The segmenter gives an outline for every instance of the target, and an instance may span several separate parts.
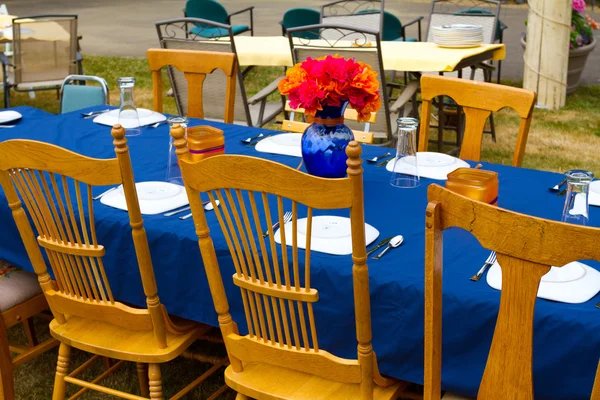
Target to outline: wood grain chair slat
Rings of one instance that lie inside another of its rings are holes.
[[[514,109],[520,118],[520,122],[515,151],[512,162],[512,166],[521,166],[525,152],[526,145],[536,99],[536,94],[531,91],[508,86],[441,76],[423,75],[421,79],[421,91],[422,101],[421,120],[419,140],[419,151],[427,151],[429,142],[429,132],[432,108],[432,103],[436,97],[447,96],[453,99],[463,110],[465,114],[465,124],[460,153],[460,158],[476,161],[480,161],[483,132],[487,120],[491,113],[506,107]]]
[[[442,254],[444,230],[455,227],[471,232],[485,248],[495,251],[502,270],[502,289],[498,317],[483,377],[479,387],[477,399],[513,399],[534,400],[532,368],[534,309],[541,277],[550,270],[550,266],[562,266],[570,262],[580,260],[600,260],[600,248],[596,245],[600,239],[600,229],[557,222],[520,214],[466,198],[437,185],[431,185],[428,190],[428,204],[426,214],[425,291],[425,347],[424,400],[439,400],[441,392],[442,316],[442,279],[443,275]]]
[[[191,323],[176,324],[168,315],[158,296],[157,286],[137,196],[129,153],[124,129],[118,124],[111,131],[114,140],[116,159],[92,159],[51,144],[26,140],[11,140],[0,143],[0,181],[27,252],[46,300],[54,317],[50,325],[51,333],[60,343],[53,399],[64,399],[67,382],[83,387],[74,397],[75,399],[89,389],[111,394],[119,393],[96,384],[97,380],[87,382],[77,378],[80,368],[69,374],[70,348],[74,347],[100,356],[137,362],[142,396],[150,394],[152,398],[162,398],[162,385],[159,365],[181,355],[193,341],[209,329],[206,325]],[[92,186],[122,185],[127,204],[129,221],[147,306],[143,308],[136,308],[118,301],[113,294],[103,261],[105,249],[96,230]],[[102,376],[118,370],[116,365],[104,372]],[[130,394],[120,393],[121,397],[132,398]],[[49,266],[42,255],[42,248],[47,257]],[[48,267],[53,271],[54,279],[49,274]]]
[[[226,81],[224,117],[224,122],[233,124],[237,73],[238,66],[236,57],[234,53],[186,50],[164,49],[150,49],[146,52],[152,74],[154,107],[155,112],[162,112],[163,108],[162,95],[162,84],[161,69],[169,65],[183,73],[188,85],[187,116],[191,118],[204,118],[203,100],[203,87],[206,76],[217,69],[222,70],[226,77]]]
[[[330,180],[312,176],[271,161],[246,156],[222,155],[195,162],[190,157],[182,128],[176,124],[171,130],[194,219],[205,269],[231,364],[225,372],[226,383],[238,392],[238,398],[345,399],[394,399],[404,387],[404,383],[384,378],[378,373],[376,356],[372,349],[368,276],[364,232],[363,186],[359,144],[353,141],[348,147],[348,178]],[[340,358],[320,348],[313,306],[319,299],[319,290],[311,285],[311,236],[301,243],[297,230],[301,216],[306,215],[307,230],[311,229],[314,209],[334,209],[349,208],[352,229],[354,294],[358,345],[358,356],[354,359]],[[200,198],[201,193],[211,200],[234,266],[233,282],[239,289],[248,334],[242,335],[230,314],[228,297]],[[291,213],[291,233],[280,228],[281,248],[275,241],[274,222],[284,228],[286,211]]]

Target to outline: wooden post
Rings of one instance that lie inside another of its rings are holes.
[[[552,110],[558,109],[564,106],[566,99],[568,59],[569,55],[569,43],[571,26],[572,0],[529,0],[529,11],[527,23],[526,49],[524,57],[524,88],[537,92],[539,105]]]

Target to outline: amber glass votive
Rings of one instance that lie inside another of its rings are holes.
[[[224,152],[224,140],[223,131],[213,127],[206,126],[187,127],[187,139],[189,152],[192,160],[197,161],[214,155],[223,154]]]
[[[459,168],[449,174],[446,184],[446,187],[450,190],[475,200],[484,202],[489,204],[496,205],[498,200],[498,173],[479,169],[465,168]]]

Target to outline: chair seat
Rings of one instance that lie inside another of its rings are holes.
[[[208,38],[212,38],[228,36],[228,30],[221,28],[205,28],[196,26],[191,29],[190,32],[201,37]],[[232,25],[231,28],[234,35],[248,31],[250,28],[246,25]]]
[[[250,363],[244,365],[244,371],[240,373],[235,373],[231,366],[227,367],[225,374],[225,381],[229,387],[245,395],[258,400],[264,399],[325,400],[337,400],[356,399],[360,398],[360,384],[346,384],[333,381],[302,372],[261,363]],[[405,387],[404,382],[400,382],[385,388],[375,385],[373,399],[392,399]]]
[[[167,348],[162,349],[158,348],[152,331],[140,331],[132,330],[101,321],[97,321],[73,316],[67,317],[67,322],[61,325],[54,319],[50,324],[50,331],[53,337],[64,343],[84,351],[103,356],[129,361],[148,363],[160,363],[167,362],[175,358],[185,351],[189,345],[211,327],[199,323],[192,329],[186,333],[175,335],[167,331]]]
[[[3,262],[0,262],[0,313],[5,311],[30,299],[42,293],[41,287],[38,282],[36,274],[19,269]]]
[[[442,400],[475,400],[472,398],[458,395],[448,392],[447,392],[443,395]]]

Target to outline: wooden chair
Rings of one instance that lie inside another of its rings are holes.
[[[537,94],[531,91],[507,86],[440,76],[424,75],[421,79],[421,88],[422,104],[419,143],[419,151],[427,151],[429,142],[429,131],[432,107],[432,102],[436,97],[444,95],[451,97],[464,111],[465,118],[464,135],[461,141],[460,158],[476,161],[480,160],[483,131],[486,121],[492,112],[496,112],[505,107],[513,108],[521,118],[515,151],[512,162],[512,166],[521,166],[524,155],[526,144]],[[438,140],[442,140],[443,136],[438,134]]]
[[[58,341],[53,338],[48,339],[41,343],[38,342],[33,322],[32,317],[39,314],[48,309],[48,305],[40,287],[35,274],[22,270],[0,261],[0,399],[11,400],[15,399],[14,390],[14,380],[13,369],[34,358],[40,354],[58,345]],[[28,341],[28,346],[9,345],[6,330],[20,323],[23,324]],[[11,352],[18,354],[15,358],[11,358]]]
[[[285,109],[290,115],[289,119],[284,119],[282,122],[282,129],[289,132],[303,133],[310,124],[308,122],[296,121],[295,118],[295,114],[298,113],[304,115],[304,109],[300,108],[296,109],[292,109],[289,104],[289,101],[286,101]],[[370,124],[376,121],[376,113],[372,112],[369,120],[365,124],[364,131],[353,130],[355,140],[362,143],[373,144],[374,133],[369,132]],[[346,108],[344,115],[345,120],[357,121],[358,115],[356,111],[350,108]]]
[[[596,373],[595,380],[590,400],[600,400],[600,360],[598,366]]]
[[[520,214],[466,198],[437,185],[431,185],[428,190],[429,203],[426,210],[425,293],[425,341],[424,400],[440,400],[441,381],[442,327],[442,285],[443,267],[442,263],[443,231],[449,228],[457,227],[471,232],[485,248],[496,251],[498,261],[502,267],[502,288],[499,312],[489,354],[477,398],[482,399],[507,399],[534,400],[532,365],[534,314],[537,293],[541,278],[550,270],[550,266],[561,266],[576,260],[600,260],[600,248],[596,245],[600,239],[600,229],[552,221]]]
[[[207,330],[207,326],[187,321],[175,325],[159,298],[147,240],[139,207],[125,131],[119,124],[112,129],[117,159],[92,159],[50,144],[28,140],[10,140],[0,143],[0,181],[27,252],[54,317],[50,325],[51,334],[61,342],[59,350],[54,389],[53,400],[64,399],[67,382],[84,388],[70,398],[76,398],[89,389],[129,399],[143,398],[100,386],[97,382],[123,365],[125,361],[137,362],[141,395],[156,399],[163,399],[160,364],[171,360],[183,353],[189,345]],[[147,302],[147,308],[135,308],[115,300],[103,263],[105,249],[99,242],[95,227],[92,194],[92,186],[119,185],[123,185],[142,284]],[[92,382],[81,380],[75,376],[100,357],[108,357],[120,360]],[[71,346],[95,355],[69,374]],[[56,280],[51,279],[40,248],[44,249]],[[187,394],[193,387],[188,386],[182,392]],[[35,225],[32,229],[28,216]]]
[[[332,180],[311,176],[275,162],[246,156],[222,155],[195,162],[190,160],[182,127],[174,126],[171,131],[191,206],[203,260],[231,366],[225,372],[226,383],[239,393],[237,399],[255,398],[260,399],[394,399],[404,387],[404,383],[382,377],[378,371],[376,357],[371,344],[371,323],[364,229],[363,186],[359,143],[351,142],[348,147],[348,178]],[[304,244],[299,244],[297,234],[281,234],[282,250],[280,259],[274,237],[273,221],[278,220],[283,227],[284,199],[291,201],[293,232],[297,226],[299,210],[307,209],[307,230],[311,230],[313,209],[349,208],[352,227],[353,270],[358,349],[358,359],[342,359],[320,348],[312,305],[319,300],[319,291],[310,285],[310,235]],[[218,199],[220,203],[215,212],[235,265],[233,283],[240,288],[248,331],[247,335],[240,335],[236,323],[232,319],[221,273],[200,198],[199,192],[205,193],[213,204]],[[303,246],[307,248],[305,260],[299,260],[298,248]],[[278,208],[273,220],[268,200]],[[259,211],[265,213],[265,226],[261,222]],[[264,228],[269,234],[263,239]],[[291,253],[286,245],[291,242]]]
[[[152,73],[154,106],[154,110],[161,113],[163,109],[162,98],[162,85],[161,68],[171,66],[184,74],[188,87],[187,116],[191,118],[204,118],[203,103],[203,85],[207,74],[211,74],[214,70],[221,69],[227,78],[227,83],[225,93],[225,101],[224,122],[233,124],[237,73],[237,63],[235,54],[231,53],[185,50],[163,49],[148,49],[147,56]]]

